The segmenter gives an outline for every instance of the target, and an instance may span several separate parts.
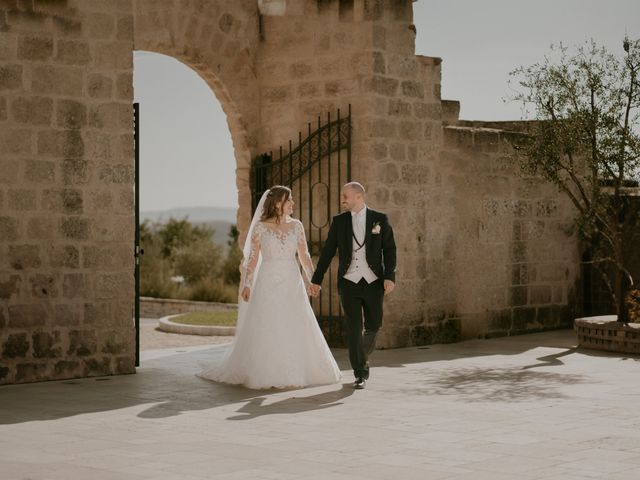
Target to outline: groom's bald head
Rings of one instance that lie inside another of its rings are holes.
[[[343,186],[341,193],[341,204],[345,210],[356,212],[364,207],[364,202],[365,190],[361,183],[355,182],[349,182]]]
[[[350,183],[346,183],[343,187],[343,189],[350,189],[357,193],[361,194],[363,197],[365,194],[365,189],[363,185],[358,182],[348,182]]]

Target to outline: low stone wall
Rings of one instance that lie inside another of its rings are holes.
[[[632,323],[624,325],[616,321],[616,315],[607,315],[594,317],[580,318],[575,320],[574,327],[578,337],[578,346],[584,348],[616,352],[640,354],[640,323]]]
[[[141,317],[146,318],[158,318],[181,313],[229,310],[237,310],[237,304],[210,302],[192,301],[172,299],[163,299],[147,297],[142,297],[140,303]]]

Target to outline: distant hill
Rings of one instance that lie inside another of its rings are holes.
[[[179,220],[187,218],[192,224],[205,225],[215,230],[213,241],[223,246],[227,247],[228,234],[231,226],[236,223],[236,215],[237,209],[226,207],[182,207],[167,210],[141,211],[140,216],[141,223],[147,220],[153,223],[162,223],[172,218]]]

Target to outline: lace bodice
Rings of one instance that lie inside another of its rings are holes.
[[[260,253],[263,262],[278,261],[295,261],[296,252],[308,282],[311,278],[314,268],[309,254],[303,225],[298,219],[290,219],[290,221],[280,225],[260,222],[254,228],[251,241],[251,249],[246,270],[244,286],[251,287],[254,278],[254,274]]]

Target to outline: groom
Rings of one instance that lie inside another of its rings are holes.
[[[351,182],[344,185],[341,192],[341,204],[346,211],[334,217],[314,274],[311,281],[311,292],[315,297],[320,290],[323,278],[337,250],[339,255],[338,286],[341,302],[345,315],[350,361],[356,380],[353,386],[357,389],[363,389],[369,376],[368,356],[373,351],[377,333],[382,324],[384,295],[392,292],[395,286],[396,248],[392,229],[385,214],[369,209],[365,203],[365,189],[360,183]],[[364,315],[364,335],[363,332],[363,313]]]

